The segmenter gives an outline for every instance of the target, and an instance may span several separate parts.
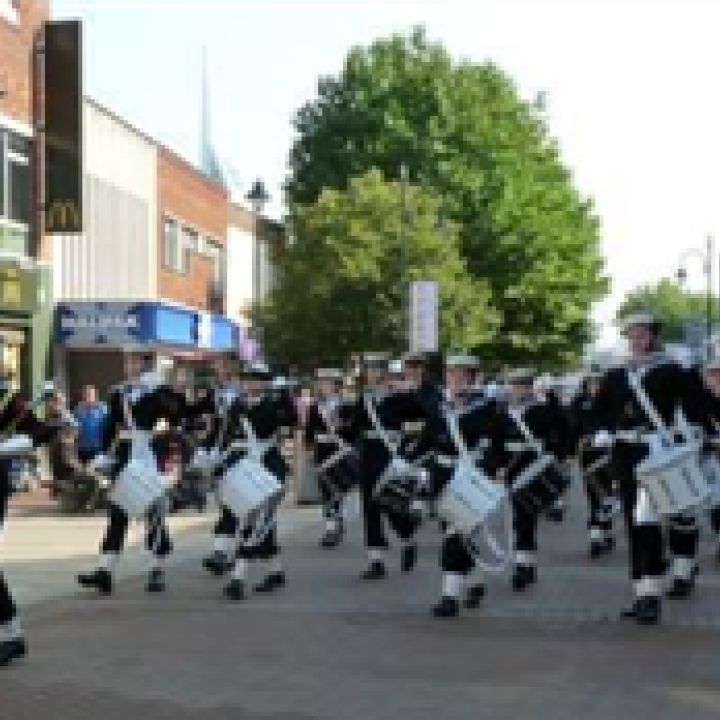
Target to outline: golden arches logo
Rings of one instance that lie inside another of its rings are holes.
[[[56,201],[47,209],[46,216],[46,229],[50,232],[76,232],[80,230],[81,226],[81,218],[80,211],[77,204],[71,200],[66,201]]]

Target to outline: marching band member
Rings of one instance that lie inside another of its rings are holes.
[[[361,393],[355,405],[350,430],[350,436],[358,447],[361,467],[361,489],[365,542],[368,551],[369,565],[361,577],[366,580],[377,580],[386,577],[385,553],[389,546],[383,525],[383,518],[387,518],[389,524],[402,541],[401,570],[408,573],[413,569],[417,558],[417,549],[414,536],[420,519],[407,508],[390,508],[383,505],[375,495],[376,485],[391,461],[391,453],[382,434],[387,434],[399,451],[403,423],[422,420],[425,412],[418,391],[387,392],[387,358],[386,354],[368,353],[363,358],[363,373]],[[370,414],[372,408],[381,427],[377,427]]]
[[[35,445],[48,442],[52,431],[37,419],[27,398],[21,393],[13,391],[5,378],[0,393],[0,431],[3,435],[12,434],[23,434],[31,437]],[[17,613],[17,609],[1,570],[0,571],[0,666],[4,666],[27,655],[27,648],[23,631]],[[0,461],[0,534],[2,531],[8,508],[8,502],[13,490],[11,477],[12,461],[11,457],[2,457]]]
[[[705,365],[705,381],[711,395],[711,401],[714,417],[720,420],[720,358],[716,358]],[[713,535],[713,541],[715,544],[715,551],[717,562],[720,563],[720,497],[716,496],[710,500],[714,502],[710,510],[710,519]],[[714,448],[710,451],[717,454],[718,450]],[[713,434],[718,435],[717,431]]]
[[[204,449],[208,452],[218,449],[225,443],[228,427],[230,406],[242,395],[239,379],[234,376],[229,357],[219,359],[214,365],[215,384],[209,399],[211,407],[211,429],[204,444]],[[223,575],[232,568],[234,547],[237,533],[237,522],[228,509],[220,506],[220,514],[213,531],[213,552],[203,559],[203,568],[216,575]]]
[[[629,540],[631,578],[634,584],[634,604],[621,615],[643,625],[655,625],[660,621],[662,583],[665,570],[662,525],[645,489],[638,486],[635,469],[650,454],[658,429],[646,412],[634,384],[644,393],[667,428],[674,428],[678,408],[682,409],[690,421],[699,420],[703,422],[709,411],[708,397],[695,373],[686,370],[661,351],[659,339],[661,324],[652,313],[638,313],[626,319],[623,331],[628,341],[630,358],[626,366],[609,370],[604,377],[596,397],[593,410],[597,413],[601,429],[596,435],[596,445],[612,445],[612,469],[618,483]],[[686,579],[690,580],[693,571],[690,567]]]
[[[169,448],[148,438],[162,420],[171,429],[178,427],[183,420],[193,415],[185,396],[163,383],[155,372],[143,371],[145,362],[142,355],[128,354],[125,359],[126,382],[112,391],[109,402],[110,411],[104,450],[113,456],[113,475],[116,479],[131,459],[134,433],[140,433],[148,440],[138,439],[144,450],[147,443],[158,468]],[[96,589],[101,595],[110,595],[113,589],[113,574],[126,540],[130,518],[124,509],[110,501],[108,508],[108,525],[101,547],[99,566],[92,572],[79,574],[77,580],[81,586]],[[146,516],[146,546],[153,556],[153,563],[146,585],[147,592],[158,593],[165,591],[164,565],[173,548],[165,518],[167,497],[151,507]],[[172,436],[165,434],[166,441]]]
[[[295,406],[287,389],[273,390],[271,386],[272,375],[266,364],[256,363],[242,373],[243,396],[236,399],[229,408],[227,437],[224,444],[231,454],[226,463],[226,468],[249,452],[249,443],[256,441],[263,445],[262,465],[284,485],[288,469],[279,447],[279,435],[282,428],[293,427],[298,423]],[[276,519],[272,510],[272,517],[264,517],[270,524],[270,528],[258,542],[250,540],[254,527],[250,524],[240,528],[240,519],[234,516],[229,508],[223,508],[237,530],[235,534],[235,548],[230,579],[224,590],[224,594],[229,600],[240,601],[245,598],[245,590],[250,562],[260,560],[268,562],[269,566],[264,580],[255,586],[255,591],[265,593],[274,591],[285,585],[286,577],[280,558],[280,549],[277,539]],[[235,443],[245,443],[244,449],[235,452],[231,446]]]
[[[348,454],[356,455],[345,437],[351,405],[343,400],[341,393],[343,385],[343,373],[336,369],[318,369],[316,373],[316,400],[310,407],[305,428],[305,443],[313,448],[313,461],[317,472],[325,527],[320,546],[329,550],[340,544],[344,533],[342,508],[344,491],[357,483],[359,479],[357,468]]]
[[[559,496],[568,484],[567,473],[560,465],[570,457],[573,451],[572,435],[566,415],[555,402],[539,400],[533,389],[534,374],[531,370],[520,369],[510,373],[508,377],[511,397],[508,404],[501,407],[498,424],[505,446],[503,469],[507,483],[511,490],[515,541],[515,559],[512,586],[515,591],[522,591],[536,582],[537,527],[540,515],[546,509],[543,499],[535,495],[533,481],[537,478],[545,488],[553,487],[551,503]],[[524,475],[545,454],[552,460],[537,476],[528,478]]]
[[[456,468],[460,451],[449,425],[454,419],[457,423],[457,429],[468,451],[476,455],[484,443],[490,443],[497,412],[494,401],[488,400],[472,386],[480,364],[474,356],[460,354],[447,356],[446,364],[444,396],[438,410],[426,424],[424,439],[435,451],[431,463],[431,493],[436,497],[450,480]],[[468,549],[464,538],[453,528],[444,523],[440,562],[443,573],[441,599],[433,609],[433,614],[440,618],[456,617],[459,613],[462,590],[475,566],[474,559]],[[470,609],[478,608],[485,593],[485,587],[481,578],[477,578],[466,587],[465,606]],[[478,464],[492,474],[490,457],[483,457]]]
[[[580,391],[571,404],[571,415],[575,430],[580,466],[588,502],[589,556],[593,559],[612,551],[615,543],[612,528],[613,500],[613,484],[610,469],[610,453],[608,449],[596,448],[592,446],[592,440],[597,429],[597,422],[593,408],[594,399],[599,389],[602,375],[599,371],[591,370],[583,379]]]

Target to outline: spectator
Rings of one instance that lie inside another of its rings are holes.
[[[108,419],[108,409],[104,402],[98,401],[97,390],[93,385],[87,385],[83,388],[81,401],[77,404],[74,410],[74,417],[78,427],[78,455],[80,460],[85,463],[90,461],[103,451],[103,447]]]

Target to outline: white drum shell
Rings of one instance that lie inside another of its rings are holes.
[[[493,482],[479,469],[470,463],[460,463],[440,496],[437,508],[439,515],[461,534],[468,537],[472,535],[480,525],[501,508],[507,496],[507,490],[502,483]]]
[[[260,463],[249,458],[243,458],[231,466],[225,473],[220,481],[219,494],[221,503],[230,509],[236,517],[243,519],[266,506],[270,505],[282,492],[282,486],[278,479]]]
[[[33,443],[31,438],[26,435],[18,434],[0,442],[0,457],[16,457],[30,454],[33,449]]]
[[[715,452],[701,457],[701,467],[706,478],[708,485],[709,493],[707,503],[710,509],[720,506],[720,460]]]
[[[166,483],[159,471],[155,461],[131,459],[120,472],[113,486],[110,496],[110,501],[121,508],[132,518],[142,518],[163,496],[166,489]]]
[[[671,516],[700,507],[706,503],[710,490],[707,479],[700,466],[697,445],[682,445],[673,447],[656,449],[636,467],[636,476],[640,484],[646,488],[656,512],[662,516]]]

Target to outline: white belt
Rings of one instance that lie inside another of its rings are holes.
[[[521,441],[510,441],[505,443],[505,447],[507,451],[512,452],[520,452],[534,450],[538,447],[534,444],[529,442]]]
[[[444,455],[439,454],[435,456],[435,461],[437,465],[447,468],[452,468],[457,464],[458,460],[458,456]]]
[[[319,434],[315,436],[316,442],[323,442],[327,443],[334,442],[338,441],[336,437],[330,434]]]
[[[381,433],[375,430],[368,430],[364,432],[364,436],[366,439],[383,440],[383,437]],[[400,437],[400,433],[396,431],[386,431],[386,436],[392,441],[397,441]]]
[[[617,441],[625,442],[629,443],[646,444],[653,442],[657,438],[658,433],[645,430],[627,430],[625,431],[619,431],[613,434],[613,438]]]

